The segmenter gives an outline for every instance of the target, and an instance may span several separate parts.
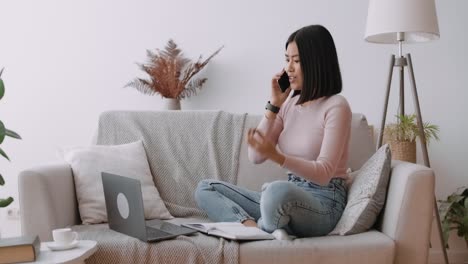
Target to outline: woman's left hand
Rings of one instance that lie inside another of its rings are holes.
[[[259,131],[253,128],[252,128],[248,130],[247,141],[250,146],[257,152],[261,155],[279,164],[283,164],[284,160],[285,159],[283,155],[279,153],[274,145],[266,139],[264,135]]]

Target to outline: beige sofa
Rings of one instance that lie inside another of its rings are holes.
[[[264,241],[244,242],[239,245],[238,262],[243,263],[385,263],[412,264],[427,263],[434,191],[434,175],[432,170],[423,166],[402,162],[393,161],[387,199],[384,209],[375,228],[363,233],[347,236],[331,236],[297,239],[290,241]],[[41,166],[22,171],[19,176],[19,191],[22,216],[21,221],[23,234],[39,234],[42,241],[51,240],[51,229],[67,226],[78,225],[80,222],[75,193],[72,171],[68,164],[60,164]],[[247,146],[244,137],[240,149],[237,184],[258,191],[263,183],[277,179],[285,179],[285,171],[268,161],[260,165],[254,165],[247,159]],[[351,138],[349,167],[356,171],[374,152],[373,140],[365,117],[360,114],[353,114]],[[259,124],[260,115],[246,115],[244,131]]]

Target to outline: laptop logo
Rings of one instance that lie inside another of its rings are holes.
[[[127,219],[129,215],[129,204],[127,199],[125,195],[121,193],[120,192],[117,196],[117,207],[120,215],[123,219]]]

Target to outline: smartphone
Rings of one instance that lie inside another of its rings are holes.
[[[285,71],[281,76],[278,82],[280,88],[283,93],[290,87],[289,77]]]

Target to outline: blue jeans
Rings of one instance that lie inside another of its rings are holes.
[[[327,186],[321,186],[289,173],[289,181],[275,181],[271,183],[261,192],[251,191],[241,187],[221,181],[213,180],[202,180],[199,184],[195,193],[195,198],[199,207],[204,210],[212,221],[221,222],[242,222],[249,219],[256,221],[259,227],[270,233],[277,229],[282,228],[289,234],[299,237],[322,236],[328,234],[334,228],[341,216],[346,204],[347,191],[345,185],[345,179],[333,178]]]

